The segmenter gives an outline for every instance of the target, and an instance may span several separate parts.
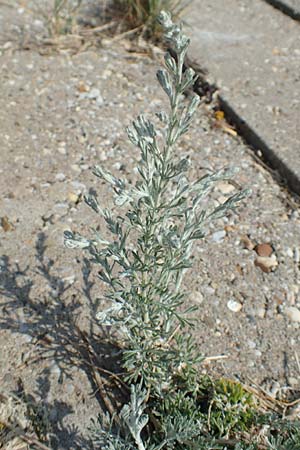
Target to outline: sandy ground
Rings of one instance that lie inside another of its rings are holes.
[[[29,33],[27,25],[32,23],[43,32],[39,18],[0,3],[0,212],[1,220],[0,235],[0,373],[1,387],[9,392],[21,385],[34,401],[45,406],[52,428],[51,448],[64,449],[92,448],[87,427],[101,409],[101,400],[96,391],[90,366],[80,356],[78,350],[82,337],[73,323],[83,329],[99,356],[99,361],[106,367],[108,350],[105,346],[103,334],[92,318],[101,307],[103,288],[95,279],[95,271],[83,253],[63,248],[63,231],[69,228],[88,235],[90,226],[97,226],[99,220],[82,201],[82,195],[94,188],[103,205],[110,205],[110,193],[108,187],[95,178],[90,169],[99,162],[117,175],[133,181],[139,153],[127,142],[125,127],[141,111],[151,117],[166,104],[156,82],[155,73],[158,63],[142,52],[128,52],[126,43],[104,41],[101,46],[78,52],[65,50],[57,52],[21,45]],[[202,106],[190,132],[181,142],[176,152],[182,156],[189,155],[192,163],[190,175],[192,180],[207,169],[217,169],[224,166],[236,166],[241,169],[235,180],[239,185],[253,189],[253,195],[225,220],[217,222],[208,231],[206,238],[195,246],[195,264],[184,283],[188,302],[199,306],[194,334],[201,352],[207,356],[224,355],[228,358],[215,361],[209,368],[226,375],[256,382],[268,390],[300,389],[300,370],[296,360],[300,353],[300,301],[299,282],[300,222],[298,204],[243,143],[240,137],[229,134],[213,117],[209,106]],[[254,246],[265,243],[271,244],[273,270],[268,273],[254,263],[258,256]],[[232,192],[232,185],[219,184],[211,194],[210,201],[217,205]]]

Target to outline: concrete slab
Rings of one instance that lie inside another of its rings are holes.
[[[187,25],[186,30],[191,37],[190,57],[206,67],[220,88],[220,98],[226,113],[230,114],[244,134],[249,143],[262,151],[266,160],[285,177],[292,190],[300,194],[300,35],[299,24],[261,0],[194,0],[184,18]]]
[[[296,20],[300,20],[300,0],[264,0],[266,1],[283,12],[291,17]]]

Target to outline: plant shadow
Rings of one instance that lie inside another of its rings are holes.
[[[55,364],[59,376],[58,383],[74,379],[74,368],[82,369],[89,382],[89,390],[99,403],[99,413],[117,409],[118,395],[127,395],[118,376],[120,372],[120,348],[114,344],[114,340],[107,330],[100,328],[94,318],[99,304],[92,299],[91,289],[95,283],[90,280],[91,268],[89,261],[84,258],[82,264],[82,287],[75,293],[68,292],[70,288],[63,279],[53,274],[54,262],[46,256],[46,235],[42,232],[38,234],[35,247],[37,264],[35,268],[21,268],[18,263],[13,265],[7,255],[0,257],[0,296],[4,299],[1,303],[3,313],[0,318],[0,329],[27,336],[30,341],[28,345],[30,349],[21,363],[24,367],[35,365],[44,359],[45,364],[38,369],[35,381],[36,389],[30,396],[30,402],[34,403],[35,395],[41,398],[44,406],[50,414],[51,426],[50,442],[53,449],[85,449],[93,448],[92,441],[84,436],[77,427],[64,425],[64,419],[74,412],[71,406],[49,395],[51,387],[51,376],[50,363]],[[42,277],[50,289],[41,299],[34,294],[34,285],[37,277]],[[85,331],[79,325],[83,304],[79,299],[83,299],[90,314]],[[32,270],[35,276],[33,281]]]

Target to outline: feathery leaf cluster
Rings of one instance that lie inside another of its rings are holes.
[[[231,406],[226,399],[225,385],[216,392],[211,410],[211,419],[215,423],[208,424],[203,409],[203,399],[201,395],[201,380],[197,377],[196,365],[202,358],[186,328],[192,326],[191,314],[195,308],[185,306],[181,284],[185,273],[192,264],[192,251],[194,242],[204,237],[209,223],[224,216],[249,194],[247,190],[238,192],[218,207],[206,207],[204,201],[213,186],[220,180],[230,180],[236,172],[232,168],[206,174],[192,182],[188,180],[189,159],[176,156],[174,149],[180,137],[187,132],[200,101],[196,95],[186,104],[182,101],[184,91],[195,83],[195,72],[191,69],[183,71],[184,60],[189,43],[180,26],[173,24],[170,14],[162,12],[159,17],[168,45],[173,49],[176,59],[169,52],[165,56],[165,68],[158,70],[157,79],[169,100],[169,111],[156,114],[161,122],[162,140],[154,124],[141,114],[127,130],[129,141],[139,149],[141,158],[138,168],[139,178],[134,187],[116,177],[101,166],[94,167],[94,174],[111,186],[115,194],[115,205],[126,212],[116,216],[111,210],[103,208],[99,203],[96,195],[88,195],[85,199],[88,206],[102,216],[112,237],[111,242],[97,231],[91,239],[69,231],[65,233],[65,243],[68,247],[85,249],[94,263],[100,266],[99,278],[108,286],[107,297],[111,304],[109,308],[96,314],[100,323],[115,328],[123,342],[122,364],[126,374],[125,379],[131,387],[131,398],[129,403],[123,407],[118,417],[122,425],[118,428],[113,417],[109,420],[105,431],[98,432],[98,439],[104,449],[132,450],[191,449],[206,449],[207,442],[214,442],[218,435],[223,435],[236,428],[251,417],[245,393],[240,391]],[[224,420],[225,424],[221,432],[210,433],[210,427],[218,431],[221,427],[220,420]],[[236,423],[228,413],[238,416]],[[231,397],[238,393],[232,387]],[[222,414],[224,406],[228,410]]]

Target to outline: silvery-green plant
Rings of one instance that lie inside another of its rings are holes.
[[[194,242],[204,237],[207,226],[212,220],[223,217],[248,195],[248,191],[240,191],[219,206],[208,208],[203,206],[203,201],[216,182],[231,179],[236,171],[226,169],[207,174],[190,183],[187,176],[190,160],[176,156],[174,149],[180,137],[187,132],[199,104],[199,99],[196,95],[185,105],[182,94],[195,82],[195,72],[190,68],[183,72],[183,65],[189,42],[179,26],[174,25],[169,14],[163,11],[158,18],[165,31],[165,38],[176,55],[176,59],[166,52],[164,68],[157,71],[157,79],[169,101],[169,111],[158,112],[164,140],[160,139],[158,131],[150,120],[140,115],[127,130],[130,141],[139,148],[141,157],[138,167],[139,179],[133,187],[124,180],[117,178],[101,166],[94,167],[94,174],[111,185],[115,194],[115,204],[127,212],[115,216],[111,210],[103,208],[95,195],[87,195],[85,201],[95,212],[103,217],[113,237],[111,241],[96,231],[90,239],[69,231],[65,232],[65,245],[72,248],[82,248],[89,252],[92,261],[102,267],[98,275],[108,286],[107,298],[111,304],[109,308],[98,313],[97,318],[101,324],[113,327],[121,336],[123,343],[122,365],[126,372],[126,380],[132,386],[131,402],[122,409],[121,416],[125,429],[129,430],[129,438],[123,441],[125,433],[111,438],[115,448],[125,449],[136,448],[141,449],[172,448],[170,438],[175,442],[188,426],[200,429],[198,419],[174,418],[165,422],[166,433],[162,445],[154,446],[143,443],[142,432],[150,418],[142,412],[150,398],[162,398],[174,390],[174,379],[178,376],[192,377],[195,372],[195,363],[201,361],[190,334],[182,331],[191,324],[190,316],[193,308],[184,306],[184,295],[181,287],[184,274],[192,264],[192,251]]]

